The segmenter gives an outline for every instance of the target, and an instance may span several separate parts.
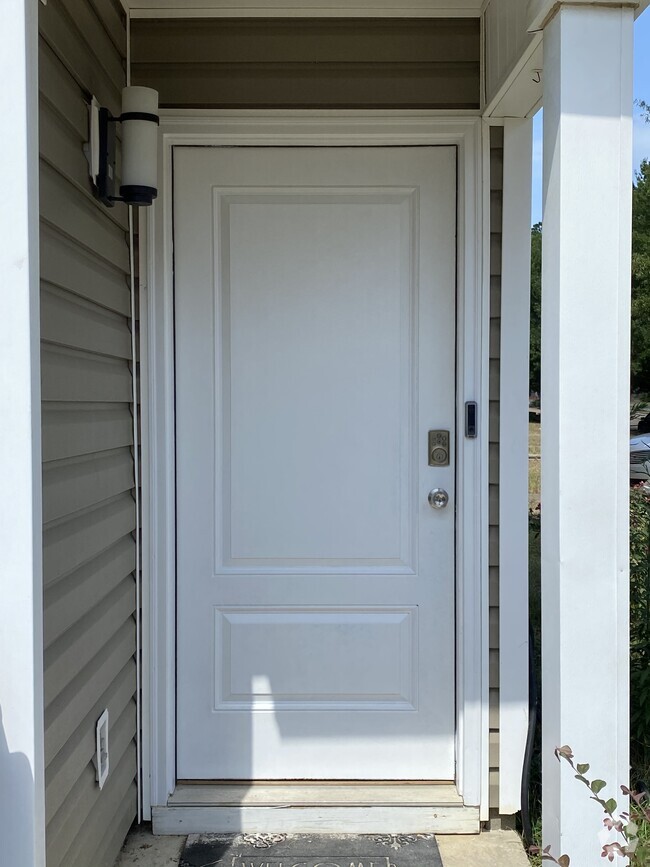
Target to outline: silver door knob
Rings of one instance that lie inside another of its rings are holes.
[[[428,501],[431,508],[438,510],[443,509],[448,505],[449,499],[448,493],[443,489],[433,489],[428,496]]]

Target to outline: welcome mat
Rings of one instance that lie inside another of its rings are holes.
[[[184,848],[179,867],[443,867],[433,834],[403,835],[313,835],[259,834],[218,835],[189,835]]]

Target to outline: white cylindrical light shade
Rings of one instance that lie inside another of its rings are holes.
[[[132,204],[148,205],[157,194],[158,112],[158,92],[150,88],[137,86],[123,88],[122,95],[122,172],[120,192],[125,201]]]

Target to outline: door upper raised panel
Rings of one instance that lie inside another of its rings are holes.
[[[415,189],[307,188],[214,191],[214,224],[217,236],[216,315],[216,428],[215,480],[217,572],[234,569],[257,570],[414,570],[417,497],[416,437],[413,402],[415,357],[417,352],[414,256],[418,256]]]

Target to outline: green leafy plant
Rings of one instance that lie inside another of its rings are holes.
[[[639,775],[645,774],[650,762],[650,493],[640,484],[630,489],[630,636],[631,754],[633,766]]]
[[[647,793],[633,792],[626,786],[620,786],[623,796],[631,801],[630,811],[618,812],[617,799],[600,797],[608,783],[601,779],[590,779],[586,776],[590,770],[590,764],[574,762],[574,755],[571,747],[565,745],[554,750],[558,761],[565,760],[575,773],[575,777],[588,789],[591,799],[601,807],[604,813],[603,826],[618,835],[619,839],[603,845],[601,856],[612,862],[618,857],[629,858],[633,867],[650,867],[650,808],[647,804]],[[555,857],[551,852],[551,847],[547,846],[540,852],[542,861],[548,861],[563,867],[570,867],[570,856],[566,854]]]

